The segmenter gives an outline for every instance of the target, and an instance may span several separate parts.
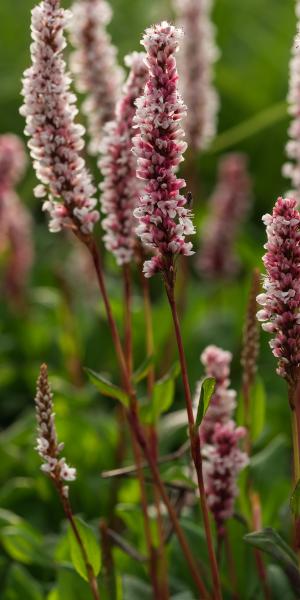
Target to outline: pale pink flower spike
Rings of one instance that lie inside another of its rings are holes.
[[[134,140],[134,147],[138,160],[137,176],[145,182],[145,192],[140,198],[139,206],[134,213],[139,222],[137,232],[143,244],[156,252],[155,256],[144,263],[144,275],[149,278],[156,273],[172,274],[174,270],[174,260],[177,255],[193,255],[191,242],[186,242],[186,237],[194,233],[191,211],[186,207],[187,199],[179,193],[186,184],[184,180],[177,178],[175,173],[182,160],[186,145],[183,140],[184,132],[180,124],[186,109],[177,89],[178,77],[175,56],[183,32],[168,23],[162,23],[146,30],[142,43],[147,50],[147,64],[149,71],[149,77],[143,96],[138,99],[135,123],[139,131]]]
[[[99,217],[96,207],[95,189],[80,153],[84,146],[83,135],[85,129],[74,121],[78,111],[75,105],[76,99],[70,88],[71,79],[67,73],[63,53],[65,46],[64,29],[70,18],[70,12],[61,9],[59,0],[45,0],[32,10],[32,34],[33,42],[31,46],[32,65],[24,74],[22,94],[24,98],[24,104],[21,109],[21,114],[26,117],[26,134],[30,139],[28,144],[37,176],[41,183],[35,190],[36,197],[42,198],[48,195],[48,200],[44,202],[43,209],[50,213],[50,231],[56,232],[66,227],[74,229],[78,234],[89,235]]]

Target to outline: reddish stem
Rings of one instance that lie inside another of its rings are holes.
[[[69,522],[79,547],[81,552],[86,569],[88,578],[89,585],[93,596],[94,600],[100,600],[100,596],[98,587],[97,580],[92,567],[89,562],[87,554],[82,540],[74,518],[72,508],[68,497],[64,494],[62,482],[60,481],[54,481],[57,490],[66,516]]]
[[[176,337],[183,381],[188,419],[189,427],[189,433],[192,457],[195,467],[200,495],[200,502],[202,511],[207,542],[214,590],[215,600],[222,600],[222,594],[217,563],[215,553],[211,529],[204,485],[202,463],[201,447],[199,433],[195,426],[192,398],[190,389],[186,359],[183,344],[175,299],[174,288],[174,281],[170,284],[166,283],[166,290],[172,314]]]
[[[130,399],[130,408],[126,411],[126,415],[135,436],[142,450],[149,465],[152,474],[153,480],[168,511],[169,516],[175,531],[194,580],[203,600],[209,599],[209,595],[199,574],[198,569],[193,556],[189,548],[188,543],[178,520],[176,512],[171,503],[160,476],[159,470],[153,458],[138,417],[136,393],[132,386],[125,359],[119,335],[112,312],[105,284],[102,267],[98,250],[95,242],[91,237],[87,240],[84,240],[92,256],[97,276],[99,286],[103,299],[114,345],[122,377],[124,388]]]

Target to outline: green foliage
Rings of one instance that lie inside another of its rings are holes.
[[[100,392],[104,395],[115,399],[120,401],[124,406],[129,407],[129,398],[127,394],[122,390],[118,387],[113,384],[105,377],[98,373],[97,373],[90,369],[85,368],[86,371],[90,380]]]
[[[209,407],[210,402],[213,394],[216,382],[214,378],[208,377],[203,380],[201,384],[200,392],[200,396],[198,404],[195,426],[199,428],[204,417]]]
[[[75,517],[74,520],[81,539],[88,563],[90,565],[95,576],[99,575],[101,564],[101,558],[98,541],[92,529],[80,519]],[[73,530],[69,525],[68,533],[68,537],[70,548],[71,559],[74,567],[78,574],[84,579],[88,581],[87,567],[84,559],[82,550]]]

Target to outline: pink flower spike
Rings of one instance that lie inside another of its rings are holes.
[[[247,169],[247,161],[245,156],[241,154],[230,154],[221,159],[219,166],[218,183],[210,201],[210,213],[204,224],[202,234],[203,241],[198,261],[199,269],[203,276],[207,278],[214,278],[221,277],[225,278],[232,277],[238,269],[239,262],[234,252],[234,244],[239,228],[245,217],[249,208],[251,196],[251,184]]]
[[[192,244],[186,241],[186,237],[194,233],[191,211],[186,207],[186,198],[180,194],[180,190],[186,185],[184,179],[178,179],[175,173],[182,160],[186,145],[182,139],[184,134],[180,124],[185,112],[185,108],[177,88],[178,77],[175,58],[182,32],[166,22],[162,23],[146,30],[142,42],[147,52],[147,64],[149,71],[149,77],[143,96],[137,100],[137,112],[134,121],[139,132],[133,140],[135,153],[138,159],[137,177],[145,181],[145,192],[140,198],[139,205],[133,213],[139,222],[137,232],[143,244],[156,251],[156,255],[144,263],[144,273],[147,278],[158,272],[163,272],[165,276],[174,271],[174,258],[180,254],[188,256],[192,254]]]
[[[263,260],[266,270],[266,275],[263,283],[264,293],[257,296],[257,301],[263,308],[257,314],[258,320],[262,322],[263,329],[274,336],[270,343],[274,355],[278,360],[278,366],[277,373],[291,383],[295,383],[297,376],[296,370],[300,367],[300,213],[296,208],[297,200],[279,198],[274,207],[272,215],[267,214],[263,218],[267,233],[266,253]]]
[[[187,106],[187,116],[184,124],[189,146],[195,150],[201,150],[209,146],[216,133],[217,123],[217,114],[219,106],[219,100],[213,82],[213,65],[220,55],[215,43],[215,29],[211,20],[212,0],[174,0],[175,7],[178,15],[178,23],[183,29],[185,33],[178,60],[182,94]]]
[[[226,423],[232,418],[233,412],[236,406],[236,393],[233,389],[229,389],[230,381],[230,367],[232,359],[232,354],[216,346],[210,345],[203,352],[200,359],[205,369],[205,375],[209,377],[213,377],[216,381],[214,393],[211,399],[210,405],[204,418],[200,428],[200,437],[203,444],[211,442],[212,437],[216,423]]]
[[[37,381],[37,390],[35,400],[38,431],[37,444],[36,449],[43,462],[41,470],[49,476],[60,488],[65,481],[70,482],[76,480],[76,469],[68,466],[64,457],[59,457],[64,447],[64,443],[58,443],[55,422],[55,417],[53,403],[53,396],[48,379],[48,371],[47,367],[44,363],[40,369],[40,374]],[[68,495],[68,486],[63,486],[63,491],[64,495]]]
[[[114,118],[115,107],[121,92],[121,85],[124,78],[123,70],[117,64],[117,51],[106,29],[112,19],[112,11],[110,5],[104,0],[77,0],[72,7],[73,17],[70,24],[71,40],[76,50],[71,56],[70,66],[75,76],[75,82],[79,91],[88,94],[82,106],[87,119],[90,137],[89,152],[97,156],[102,138],[104,125]]]
[[[24,98],[24,104],[19,112],[27,119],[25,133],[30,139],[28,144],[37,176],[41,183],[35,191],[38,198],[49,195],[49,200],[43,205],[50,215],[50,231],[56,232],[66,227],[71,227],[82,235],[89,235],[100,214],[95,210],[96,200],[93,196],[96,190],[92,184],[91,177],[80,154],[84,146],[83,135],[85,129],[74,121],[78,111],[75,105],[76,98],[70,91],[70,77],[66,72],[66,68],[62,53],[65,47],[64,29],[70,18],[70,13],[60,8],[60,0],[45,0],[32,10],[32,34],[33,42],[31,46],[32,65],[24,74],[22,94]]]
[[[288,197],[295,197],[299,202],[300,198],[300,44],[299,40],[300,18],[300,1],[296,0],[297,32],[294,39],[289,69],[290,74],[288,98],[289,114],[293,117],[288,130],[289,140],[286,146],[286,154],[289,161],[283,165],[282,173],[284,177],[288,178],[291,182],[293,190],[288,192]]]
[[[226,424],[216,423],[213,432],[211,443],[205,445],[202,450],[203,456],[204,482],[208,505],[215,519],[219,536],[223,535],[225,521],[233,516],[234,507],[234,503],[238,493],[237,483],[236,483],[239,472],[247,466],[249,462],[248,455],[239,448],[239,441],[246,435],[246,430],[241,427],[237,427],[233,421],[228,421]]]
[[[137,130],[133,128],[133,120],[136,112],[135,101],[143,92],[148,73],[145,63],[145,54],[135,52],[125,58],[125,63],[131,69],[120,100],[117,106],[115,119],[105,126],[103,141],[100,148],[102,156],[98,164],[104,178],[100,186],[102,191],[101,202],[103,212],[108,216],[102,221],[102,226],[105,232],[104,241],[107,250],[113,253],[119,266],[128,263],[133,259],[136,240],[135,226],[136,222],[133,213],[138,201],[141,190],[141,181],[136,178],[136,158],[132,151],[132,139]]]

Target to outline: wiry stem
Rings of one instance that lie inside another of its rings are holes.
[[[159,544],[157,555],[157,562],[159,567],[160,590],[162,599],[168,600],[169,596],[167,577],[167,561],[164,543],[164,530],[160,504],[160,497],[157,488],[154,488],[154,500],[157,516],[157,528]],[[144,309],[146,332],[146,346],[147,356],[154,356],[154,350],[153,324],[149,281],[143,275],[141,270],[141,281],[143,293]],[[158,445],[156,427],[152,425],[149,432],[149,441],[156,464],[158,459],[157,452]],[[155,379],[155,371],[153,363],[149,369],[147,380],[148,398],[151,401]]]
[[[156,564],[156,551],[152,542],[151,526],[148,511],[148,504],[145,480],[142,464],[142,458],[140,449],[136,439],[132,435],[132,446],[135,462],[137,469],[137,478],[139,483],[141,499],[141,503],[143,518],[146,543],[149,559],[149,563],[150,577],[152,584],[154,596],[158,598],[160,597],[159,583],[158,578]],[[124,265],[123,269],[124,287],[124,301],[125,323],[125,348],[127,365],[130,378],[132,375],[133,362],[132,327],[132,318],[131,314],[132,308],[132,295],[131,291],[132,287],[130,269],[129,265]],[[131,402],[132,406],[138,411],[138,406]]]
[[[62,483],[58,481],[54,481],[57,490],[66,516],[69,522],[81,552],[83,560],[85,565],[88,578],[89,584],[94,600],[100,600],[100,595],[98,587],[97,580],[92,567],[89,562],[87,554],[85,548],[75,521],[72,509],[70,502],[68,498],[63,491],[63,487]]]
[[[199,433],[195,427],[192,398],[190,388],[186,360],[181,333],[174,293],[174,277],[171,283],[166,281],[166,290],[172,314],[177,343],[183,381],[188,419],[189,427],[189,433],[191,449],[191,453],[197,475],[198,485],[200,496],[200,501],[203,517],[206,536],[208,547],[208,551],[214,589],[214,593],[216,600],[222,599],[222,594],[217,563],[215,553],[211,529],[204,485],[202,464],[201,447]]]
[[[153,459],[151,451],[139,420],[137,409],[137,401],[136,394],[131,382],[126,363],[119,334],[112,312],[110,303],[105,284],[101,262],[98,250],[95,242],[91,237],[87,240],[83,240],[90,251],[97,276],[97,279],[104,303],[115,349],[122,377],[124,388],[130,398],[130,408],[126,411],[126,415],[134,435],[142,450],[151,470],[154,483],[157,488],[166,507],[183,552],[188,564],[194,580],[203,600],[209,598],[208,593],[200,576],[194,558],[179,522],[175,511],[162,482],[158,467]]]

